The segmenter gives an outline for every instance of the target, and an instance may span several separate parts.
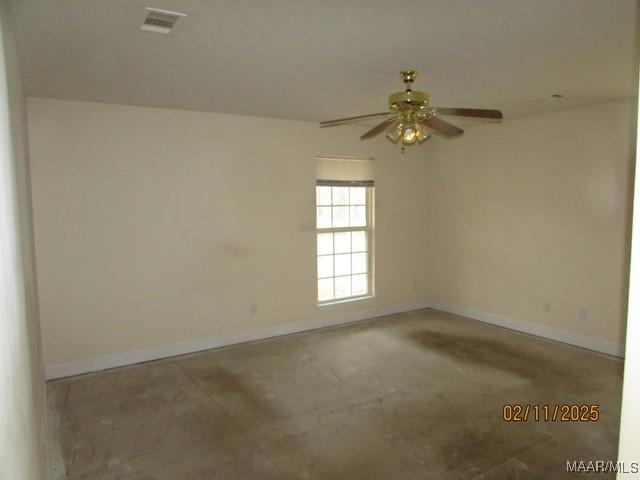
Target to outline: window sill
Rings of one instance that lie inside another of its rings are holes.
[[[365,295],[367,296],[352,297],[333,301],[320,303],[317,304],[317,307],[322,307],[338,305],[342,304],[355,302],[374,299],[376,295]]]

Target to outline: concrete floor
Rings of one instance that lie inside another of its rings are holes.
[[[603,355],[515,333],[456,316],[425,310],[345,327],[290,336],[56,381],[49,384],[53,444],[64,460],[57,467],[56,478],[106,480],[209,480],[316,479],[320,480],[487,479],[561,479],[581,476],[566,472],[566,460],[616,459],[622,362]],[[576,423],[544,422],[508,423],[501,420],[504,403],[537,404],[600,404],[600,422]]]

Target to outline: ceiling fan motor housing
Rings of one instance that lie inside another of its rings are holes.
[[[388,101],[389,110],[392,112],[399,112],[412,111],[419,112],[424,110],[428,111],[429,105],[429,95],[420,91],[414,91],[410,90],[410,91],[397,92],[390,95]]]

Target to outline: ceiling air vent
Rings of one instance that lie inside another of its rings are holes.
[[[148,13],[141,28],[143,30],[166,34],[170,33],[175,24],[180,17],[184,17],[187,15],[182,13],[166,10],[148,7],[146,7]]]

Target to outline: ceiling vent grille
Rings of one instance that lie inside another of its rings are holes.
[[[166,34],[170,33],[175,24],[180,17],[185,17],[186,15],[182,13],[166,10],[146,7],[148,13],[141,28],[143,30]]]

